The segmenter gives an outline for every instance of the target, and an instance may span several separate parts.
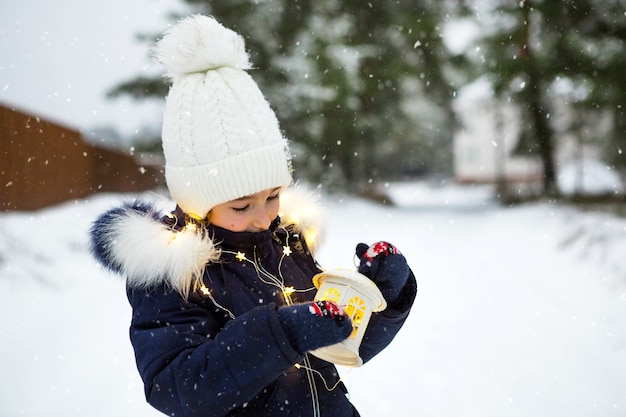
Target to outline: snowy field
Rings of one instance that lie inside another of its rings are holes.
[[[605,214],[584,212],[545,203],[503,208],[491,201],[489,189],[448,187],[430,188],[423,184],[390,187],[398,208],[383,207],[359,200],[327,198],[325,204],[328,209],[326,243],[318,258],[326,268],[353,266],[353,248],[358,241],[390,240],[406,255],[418,279],[419,291],[414,310],[401,333],[390,347],[362,368],[340,370],[363,417],[392,416],[462,417],[624,417],[626,411],[626,221]],[[71,202],[36,212],[0,214],[0,417],[160,416],[145,403],[127,332],[130,316],[122,280],[101,270],[88,255],[87,231],[95,216],[129,196],[99,194],[84,201]],[[160,196],[149,194],[165,208],[172,207]]]

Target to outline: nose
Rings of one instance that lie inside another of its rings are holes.
[[[270,216],[269,212],[266,207],[262,206],[255,210],[252,222],[253,227],[260,230],[268,230],[272,220]]]

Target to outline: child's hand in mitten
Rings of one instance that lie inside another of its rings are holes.
[[[368,277],[377,285],[388,304],[393,305],[398,301],[400,294],[408,279],[410,274],[410,269],[404,256],[392,245],[386,242],[378,242],[370,246],[364,243],[359,243],[356,248],[356,254],[360,260],[358,272]]]
[[[278,318],[288,338],[295,350],[303,354],[309,351],[341,342],[351,334],[353,328],[350,318],[334,303],[327,301],[317,301],[315,302],[298,304],[280,307],[277,312]]]

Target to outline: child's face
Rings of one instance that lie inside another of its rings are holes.
[[[208,219],[211,224],[235,232],[258,232],[267,230],[272,222],[278,214],[280,203],[280,195],[281,187],[271,189],[267,189],[248,196],[217,205],[211,209]]]

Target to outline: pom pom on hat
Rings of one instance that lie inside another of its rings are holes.
[[[237,69],[250,69],[249,55],[245,52],[244,40],[239,34],[223,26],[213,18],[201,15],[195,15],[186,18],[170,29],[157,45],[156,54],[157,58],[167,69],[170,77],[197,72],[204,72],[222,67],[229,67]]]
[[[165,176],[171,196],[187,215],[203,220],[213,206],[267,189],[288,185],[292,182],[290,159],[287,143],[280,130],[277,118],[255,82],[246,71],[250,66],[242,37],[210,17],[197,15],[183,19],[170,29],[157,44],[156,57],[166,66],[166,73],[173,82],[168,94],[163,119],[162,141],[165,160]]]

